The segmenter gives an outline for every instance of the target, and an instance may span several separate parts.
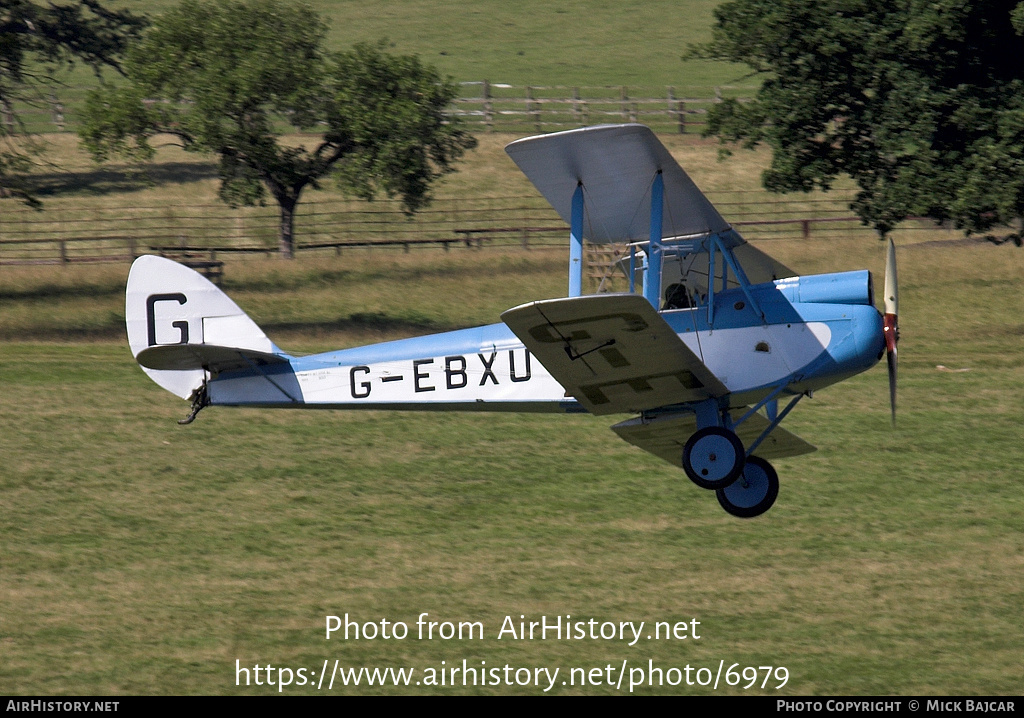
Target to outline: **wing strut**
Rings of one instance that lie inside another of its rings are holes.
[[[649,241],[646,272],[643,290],[644,296],[657,311],[661,305],[661,278],[663,254],[661,241],[663,229],[664,201],[664,182],[662,169],[658,169],[651,184],[650,203]],[[584,194],[584,181],[579,180],[573,194],[571,205],[570,228],[570,251],[568,297],[582,297],[582,290],[584,267],[583,254]],[[634,291],[632,264],[635,260],[635,247],[631,247],[630,291]]]
[[[577,297],[582,295],[583,273],[584,269],[583,254],[583,232],[584,210],[583,182],[579,180],[573,194],[571,208],[569,282],[568,297]]]
[[[750,283],[742,269],[730,252],[723,245],[720,248],[724,260],[727,265],[732,271],[752,308],[761,318],[764,322],[765,316],[759,305],[750,290]],[[717,235],[712,238],[712,246],[711,250],[713,253],[715,245],[719,245]]]
[[[728,272],[731,270],[751,307],[754,312],[764,321],[765,316],[754,296],[750,290],[750,282],[742,268],[732,254],[729,247],[720,235],[713,234],[708,237],[708,252],[709,258],[707,308],[709,326],[714,327],[714,305],[716,262],[716,254],[721,254],[724,265],[722,269],[722,292],[727,288]]]
[[[650,226],[648,260],[648,267],[644,283],[644,296],[657,311],[661,305],[661,280],[663,257],[661,242],[663,225],[663,204],[664,190],[663,173],[660,168],[656,174],[651,187]]]

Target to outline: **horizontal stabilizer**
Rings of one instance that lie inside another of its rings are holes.
[[[696,417],[691,414],[664,415],[649,421],[637,417],[610,427],[624,440],[681,468],[683,448],[687,440],[697,429]],[[755,450],[753,454],[767,460],[793,456],[814,452],[817,448],[778,425]],[[754,414],[735,429],[745,447],[750,446],[769,425],[769,421],[759,414]]]
[[[140,365],[149,369],[178,371],[197,370],[206,370],[215,375],[220,373],[260,367],[276,364],[288,364],[288,359],[280,355],[230,347],[212,345],[178,344],[155,346],[144,349],[135,357]]]
[[[702,400],[727,394],[728,390],[687,346],[644,297],[632,294],[603,294],[535,302],[511,309],[502,314],[502,319],[563,387],[593,414],[634,413],[673,404]]]

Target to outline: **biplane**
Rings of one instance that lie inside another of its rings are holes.
[[[126,324],[131,351],[145,372],[159,385],[192,403],[188,423],[206,406],[283,407],[334,409],[554,412],[628,416],[611,427],[622,439],[679,467],[700,488],[714,491],[721,506],[734,516],[753,517],[768,511],[778,497],[779,479],[769,460],[812,452],[814,447],[779,425],[804,396],[871,368],[887,353],[893,421],[896,398],[897,293],[894,248],[890,241],[886,268],[884,314],[875,308],[872,275],[865,270],[800,277],[745,241],[704,196],[650,129],[638,124],[599,126],[521,139],[506,146],[509,155],[569,226],[568,297],[531,302],[503,312],[500,323],[306,356],[284,353],[228,296],[195,271],[162,257],[142,256],[132,265],[126,289]],[[619,265],[628,279],[629,292],[583,295],[583,241],[627,244]]]

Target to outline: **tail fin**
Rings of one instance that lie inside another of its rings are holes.
[[[157,384],[180,397],[188,399],[203,385],[207,373],[236,368],[246,365],[284,362],[289,359],[226,294],[199,273],[168,259],[155,256],[141,256],[131,266],[126,291],[126,321],[129,344],[133,354],[144,370]]]

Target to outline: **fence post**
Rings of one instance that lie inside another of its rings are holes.
[[[678,134],[686,134],[685,103],[682,99],[677,100],[675,96],[675,87],[671,86],[668,89],[668,111],[670,118],[674,115],[676,122],[675,122]]]
[[[580,94],[579,87],[573,87],[572,102],[573,119],[577,126],[580,126],[580,111],[579,107],[580,99]]]
[[[488,79],[484,79],[482,86],[483,110],[485,123],[488,132],[493,131],[493,105],[491,95],[491,87]]]
[[[539,108],[539,103],[534,103],[533,90],[532,86],[526,86],[526,107],[528,115],[533,118],[537,132],[541,132],[541,114]]]
[[[69,262],[69,258],[67,252],[67,248],[65,240],[59,240],[59,249],[61,262],[65,264]]]
[[[311,237],[314,241],[322,241],[317,229],[317,214],[315,205],[311,203],[307,203],[306,208],[307,210],[305,219],[309,222],[309,226],[307,230],[307,236]],[[299,205],[296,208],[296,214],[298,214]],[[332,237],[325,237],[329,240]]]
[[[672,86],[667,86],[667,112],[670,122],[675,115],[676,106],[675,99],[675,88]],[[678,118],[676,118],[677,122]]]
[[[810,235],[810,219],[801,219],[802,236],[804,240],[809,239]]]
[[[65,122],[64,109],[63,105],[55,94],[51,93],[49,98],[52,111],[52,121],[62,133],[65,129]]]
[[[627,87],[625,86],[621,86],[620,91],[620,100],[621,114],[623,118],[628,120],[628,108],[627,104],[628,100]]]

